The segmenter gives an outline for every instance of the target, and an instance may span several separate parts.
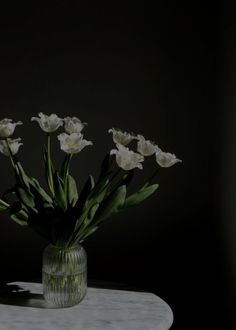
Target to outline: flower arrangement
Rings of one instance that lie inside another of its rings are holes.
[[[145,157],[155,156],[156,162],[158,167],[168,168],[181,161],[173,154],[163,152],[154,142],[147,140],[141,135],[136,135],[113,128],[109,129],[116,147],[106,155],[101,165],[100,174],[96,182],[91,174],[81,191],[78,192],[76,182],[70,172],[70,164],[73,156],[81,152],[85,147],[94,145],[91,141],[85,140],[82,131],[87,124],[74,117],[59,118],[56,114],[46,115],[40,112],[38,117],[33,117],[30,121],[36,121],[47,136],[43,151],[45,174],[48,189],[44,189],[36,179],[26,174],[21,163],[16,155],[23,144],[20,138],[15,139],[11,138],[17,126],[23,123],[19,121],[14,123],[11,119],[4,119],[0,121],[0,152],[9,158],[15,174],[15,185],[3,194],[0,204],[0,211],[9,211],[11,218],[20,225],[28,225],[50,242],[53,246],[65,248],[72,247],[81,242],[96,231],[105,219],[116,213],[142,202],[156,191],[158,184],[151,184],[151,179],[146,182],[140,189],[131,195],[127,195],[127,187],[132,181],[136,168],[142,170]],[[51,135],[64,125],[64,132],[57,136],[61,150],[66,154],[59,170],[56,169],[51,157]],[[135,152],[127,147],[132,141],[137,142]],[[150,178],[154,179],[155,173]]]

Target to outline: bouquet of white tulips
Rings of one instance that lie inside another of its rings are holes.
[[[90,235],[95,232],[104,220],[113,214],[140,203],[154,193],[159,186],[151,183],[149,179],[138,191],[130,195],[127,194],[127,187],[133,178],[135,169],[143,169],[144,157],[155,156],[157,167],[169,167],[181,161],[173,154],[163,152],[155,143],[145,139],[142,135],[135,135],[113,128],[108,131],[112,135],[116,148],[111,150],[105,157],[101,165],[100,174],[96,182],[91,174],[82,189],[78,192],[76,182],[70,172],[70,163],[73,155],[80,153],[86,147],[94,144],[90,141],[86,140],[81,132],[87,124],[74,117],[67,117],[63,119],[54,114],[48,115],[39,112],[39,117],[33,117],[31,121],[37,121],[40,127],[48,137],[43,150],[45,174],[47,185],[46,191],[35,178],[26,174],[21,163],[16,155],[22,145],[21,138],[11,139],[17,125],[22,125],[22,121],[14,123],[11,119],[4,119],[0,121],[0,152],[9,158],[15,174],[15,185],[3,194],[0,204],[0,211],[9,211],[11,218],[20,225],[28,225],[55,246],[67,248],[81,242]],[[51,157],[51,135],[63,125],[65,132],[58,135],[61,150],[66,153],[60,169],[56,169]],[[131,150],[126,146],[135,140],[135,151]]]

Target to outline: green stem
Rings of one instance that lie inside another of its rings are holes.
[[[15,163],[14,159],[9,143],[8,138],[5,138],[5,141],[8,149],[9,155],[10,160],[15,172],[17,173],[18,171],[17,165]]]
[[[65,166],[63,176],[64,187],[66,196],[67,196],[67,191],[68,187],[67,186],[68,182],[69,168],[72,157],[72,154],[69,154],[65,157],[67,157]]]
[[[47,136],[47,158],[48,174],[48,184],[51,192],[54,197],[55,194],[53,180],[52,168],[51,155],[51,138],[49,133]]]
[[[62,167],[62,171],[61,176],[64,182],[65,182],[68,176],[69,172],[69,170],[70,162],[72,158],[72,154],[67,154],[65,157]]]

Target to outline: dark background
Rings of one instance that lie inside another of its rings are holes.
[[[236,276],[235,201],[236,190],[235,79],[235,49],[234,8],[227,2],[211,5],[206,2],[137,1],[133,3],[126,1],[96,2],[87,1],[59,1],[43,4],[21,3],[20,7],[12,3],[0,10],[0,109],[1,119],[6,117],[24,121],[24,126],[18,128],[14,137],[23,137],[24,145],[19,154],[26,169],[32,175],[43,178],[41,150],[45,137],[35,123],[30,123],[30,118],[41,111],[47,114],[56,113],[61,117],[73,115],[88,123],[85,133],[87,140],[94,140],[94,147],[85,149],[74,161],[72,171],[81,186],[91,172],[96,177],[103,155],[112,148],[111,138],[106,131],[113,126],[139,133],[154,141],[165,150],[175,153],[184,162],[172,168],[162,170],[157,180],[160,185],[159,191],[141,205],[109,220],[95,235],[88,238],[84,245],[88,255],[88,275],[90,281],[117,283],[154,292],[168,302],[173,310],[175,319],[173,329],[236,329],[234,314]],[[0,234],[1,262],[1,278],[8,280],[39,280],[41,275],[41,254],[47,243],[28,228],[20,227],[1,213]],[[7,159],[2,156],[0,177],[1,183],[1,193],[13,183],[13,176]],[[156,164],[149,162],[145,173],[138,173],[136,182],[141,184]],[[59,162],[63,157],[55,137],[54,158]]]

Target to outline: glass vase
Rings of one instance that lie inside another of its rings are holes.
[[[69,307],[78,304],[85,296],[87,288],[87,259],[85,251],[81,245],[65,249],[56,247],[50,244],[45,249],[43,253],[42,272],[43,294],[47,304],[51,307]]]

